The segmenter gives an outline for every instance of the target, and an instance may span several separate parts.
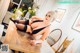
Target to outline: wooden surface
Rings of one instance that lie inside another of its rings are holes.
[[[21,51],[27,53],[40,53],[40,50],[41,44],[37,44],[36,46],[31,46],[29,42],[30,38],[29,39],[30,35],[28,34],[23,32],[17,31],[17,29],[15,25],[12,21],[10,21],[6,34],[5,38],[4,39],[3,43],[8,44],[9,44],[9,48],[17,51]]]

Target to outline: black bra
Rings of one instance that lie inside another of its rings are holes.
[[[50,25],[44,27],[34,30],[32,30],[32,34],[36,34],[42,30],[49,26]]]
[[[44,27],[34,30],[33,29],[31,26],[32,30],[32,33],[30,34],[36,34],[45,28],[49,26],[49,25]],[[36,22],[43,22],[43,20],[36,20],[32,22],[32,24]]]

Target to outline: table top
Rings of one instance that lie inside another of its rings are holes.
[[[6,35],[3,42],[5,44],[9,44],[9,48],[17,51],[21,51],[27,53],[54,53],[54,52],[45,39],[45,42],[44,40],[42,44],[38,44],[35,46],[31,46],[29,42],[30,39],[29,38],[30,35],[26,33],[18,31],[17,30],[16,26],[15,25],[12,21],[10,21],[6,34]]]

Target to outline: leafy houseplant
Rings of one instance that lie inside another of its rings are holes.
[[[25,9],[23,12],[22,8],[18,8],[16,9],[15,7],[14,11],[14,15],[13,13],[12,18],[17,19],[15,18],[20,18],[22,16],[23,17],[25,12],[27,11]]]
[[[28,11],[30,14],[29,18],[30,18],[36,14],[36,10],[30,7],[29,6]]]

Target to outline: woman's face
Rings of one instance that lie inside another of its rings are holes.
[[[50,20],[51,16],[51,13],[47,13],[45,17],[47,19],[45,20]]]

